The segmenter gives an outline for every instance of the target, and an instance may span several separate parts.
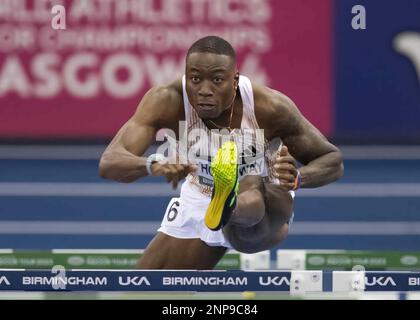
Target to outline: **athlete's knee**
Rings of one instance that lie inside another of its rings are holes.
[[[280,226],[275,226],[267,219],[257,226],[250,228],[243,228],[235,226],[227,226],[223,231],[225,235],[234,249],[242,253],[251,254],[270,249],[279,244],[287,238],[289,230],[289,225],[286,223]]]
[[[231,223],[242,226],[247,227],[251,227],[257,224],[264,218],[265,212],[265,208],[264,197],[261,191],[257,189],[249,189],[238,196],[237,206],[231,218]]]

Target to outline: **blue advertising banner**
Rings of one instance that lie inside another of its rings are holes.
[[[322,286],[311,286],[311,281],[304,280],[304,277],[296,277],[292,279],[294,271],[183,271],[139,270],[122,271],[114,270],[66,270],[62,267],[50,270],[0,270],[0,291],[140,291],[149,291],[162,292],[171,291],[194,292],[235,292],[254,291],[291,292],[296,285],[313,292],[324,292],[331,291],[335,284],[350,290],[351,276],[347,279],[334,279],[332,271],[323,271],[316,280],[312,275],[313,284],[320,280]],[[365,291],[420,291],[420,272],[407,272],[391,271],[387,272],[367,271],[364,278]]]
[[[336,124],[335,137],[357,143],[388,142],[407,143],[420,141],[420,0],[384,1],[358,0],[341,0],[335,2],[335,48]]]
[[[0,290],[47,291],[194,291],[229,292],[253,290],[266,291],[289,291],[291,272],[283,271],[261,272],[227,271],[122,271],[96,270],[66,270],[62,268],[53,271],[29,270],[0,270]]]

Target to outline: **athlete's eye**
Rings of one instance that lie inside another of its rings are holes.
[[[223,78],[219,77],[217,77],[213,79],[213,82],[217,84],[220,84],[223,80]]]
[[[191,80],[193,83],[198,83],[200,80],[198,77],[193,76],[192,75]]]

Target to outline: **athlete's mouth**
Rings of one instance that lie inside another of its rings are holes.
[[[206,110],[210,110],[214,109],[215,105],[216,106],[215,104],[203,103],[198,103],[197,106],[201,109]]]

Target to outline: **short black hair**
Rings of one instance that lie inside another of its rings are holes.
[[[192,53],[201,53],[205,52],[218,54],[225,55],[232,57],[235,62],[236,58],[236,54],[235,51],[230,43],[222,38],[217,36],[207,36],[200,39],[193,43],[189,49],[187,53],[187,58]]]

